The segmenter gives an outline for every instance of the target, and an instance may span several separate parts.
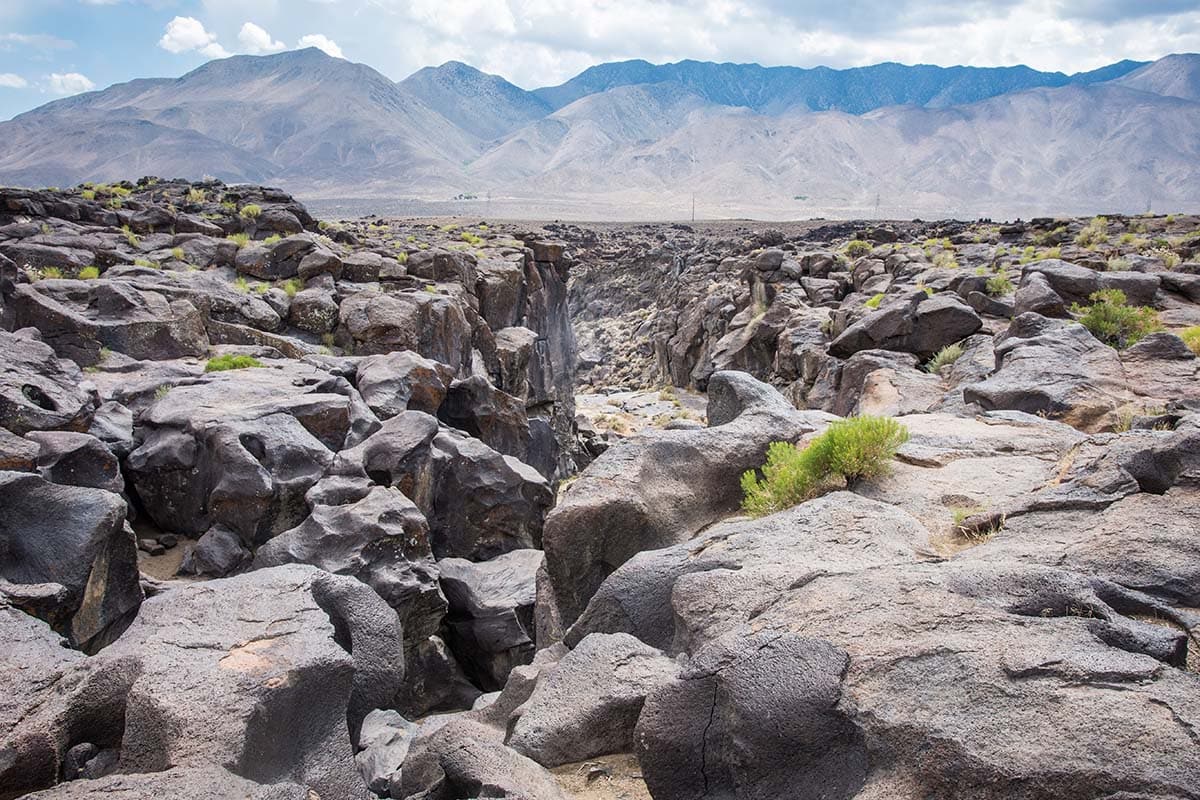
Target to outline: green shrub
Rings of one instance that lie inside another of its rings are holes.
[[[741,484],[744,494],[743,511],[756,517],[788,508],[843,483],[847,486],[886,474],[897,449],[909,438],[907,429],[892,418],[861,416],[837,421],[804,448],[785,442],[774,442],[768,447],[767,462],[760,471],[750,470],[742,475]]]
[[[250,356],[242,355],[225,354],[208,360],[205,367],[205,372],[214,372],[248,368],[262,367],[264,365],[260,361]]]
[[[1196,325],[1182,330],[1179,335],[1190,349],[1200,357],[1200,325]]]
[[[190,188],[187,195],[189,203],[200,204],[205,203],[208,199],[206,190],[196,188]]]
[[[240,293],[248,293],[250,287],[247,279],[243,276],[238,276],[233,283],[233,289]]]
[[[873,309],[878,309],[881,303],[885,297],[885,293],[877,293],[867,300],[864,304],[867,307]]]
[[[249,204],[241,208],[240,212],[240,216],[247,219],[254,219],[261,215],[263,209],[259,206],[254,204]]]
[[[134,266],[154,269],[158,269],[159,265],[152,261],[144,258],[138,258],[134,260]]]
[[[1126,271],[1130,269],[1131,265],[1127,259],[1119,258],[1111,258],[1106,261],[1106,271]]]
[[[473,246],[480,246],[484,241],[484,239],[467,231],[463,231],[460,235],[460,238],[465,242]]]
[[[1097,216],[1075,236],[1075,243],[1082,247],[1091,248],[1108,242],[1108,221],[1106,217]]]
[[[131,228],[127,225],[124,225],[121,229],[129,245],[136,248],[140,245],[140,239],[137,234],[133,232]]]
[[[857,258],[869,254],[873,248],[870,242],[856,239],[849,242],[845,245],[844,252],[847,257],[852,258]]]
[[[177,261],[185,261],[186,257],[184,250],[180,247],[174,247],[170,252],[173,259]]]
[[[77,277],[82,280],[90,280],[97,279],[100,274],[98,267],[94,266],[89,266],[80,270]]]
[[[63,274],[61,268],[50,266],[40,269],[40,277],[47,279],[57,279],[62,278]]]
[[[262,241],[263,245],[270,246],[282,241],[282,236],[278,234],[274,234],[269,236]]]
[[[964,349],[961,343],[955,343],[944,347],[938,351],[926,366],[926,370],[931,373],[936,374],[940,373],[942,368],[953,364],[962,356]]]
[[[228,200],[224,200],[220,205],[222,210],[227,213],[232,214],[237,212],[237,206],[236,202]]]
[[[249,234],[245,233],[235,233],[229,235],[227,239],[235,243],[239,249],[244,247],[249,243],[250,239]]]
[[[89,201],[94,201],[96,197],[96,192],[92,189],[84,189],[81,193],[82,199]]]
[[[1080,315],[1078,319],[1097,339],[1116,349],[1125,349],[1149,334],[1163,329],[1156,311],[1151,308],[1127,305],[1125,293],[1118,289],[1106,289],[1091,294],[1089,298],[1093,303],[1088,306],[1074,304],[1071,311]]]
[[[295,277],[284,282],[282,288],[289,298],[294,297],[302,287],[301,282]]]
[[[999,274],[989,278],[986,283],[986,290],[989,295],[996,297],[1001,297],[1013,292],[1015,288],[1013,283],[1007,275],[1003,274]]]
[[[942,251],[935,254],[932,260],[932,267],[944,269],[955,269],[959,268],[959,264],[952,253],[947,251]]]

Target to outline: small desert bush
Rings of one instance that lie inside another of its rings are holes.
[[[749,470],[742,475],[741,484],[744,493],[743,510],[750,515],[759,516],[785,509],[809,499],[842,483],[848,486],[886,474],[897,450],[909,438],[907,428],[893,419],[884,417],[860,416],[834,422],[807,446],[802,448],[787,442],[774,442],[768,447],[767,462],[759,471]]]
[[[205,372],[214,372],[248,368],[262,367],[263,365],[259,360],[247,355],[241,355],[225,354],[208,360],[205,367]]]
[[[289,298],[295,297],[301,288],[302,284],[298,279],[292,278],[284,282],[282,286],[283,290]]]
[[[170,252],[173,259],[181,262],[186,260],[186,255],[184,251],[181,247],[174,247]]]
[[[1108,242],[1108,221],[1106,217],[1097,216],[1075,236],[1075,243],[1082,247],[1089,248]]]
[[[244,276],[238,276],[233,283],[233,289],[240,293],[248,293],[250,288],[249,283]]]
[[[1125,349],[1149,334],[1163,329],[1156,311],[1151,308],[1128,305],[1125,293],[1118,289],[1107,289],[1090,294],[1091,305],[1085,306],[1078,304],[1072,305],[1072,311],[1079,316],[1078,320],[1099,340],[1117,349]]]
[[[100,272],[97,266],[89,266],[81,269],[78,274],[78,278],[82,280],[91,280],[99,278]]]
[[[850,258],[857,258],[869,254],[873,248],[869,242],[856,239],[847,243],[844,249],[845,255]]]
[[[140,239],[136,233],[127,225],[124,225],[121,230],[128,244],[132,247],[138,247],[140,244]]]
[[[96,192],[92,189],[84,189],[81,193],[82,199],[89,201],[94,201],[96,197]]]
[[[42,267],[40,271],[40,277],[46,279],[59,279],[63,277],[63,273],[60,268],[52,266]]]
[[[1013,292],[1015,288],[1013,283],[1007,275],[1001,274],[989,278],[986,283],[986,290],[989,295],[996,297],[1001,297]]]
[[[200,204],[205,203],[208,199],[206,190],[196,188],[190,188],[187,195],[189,203]]]
[[[281,241],[283,237],[278,234],[273,234],[273,235],[266,237],[262,242],[263,245],[270,246],[276,244]]]
[[[405,264],[408,262],[409,256],[407,252],[399,252],[395,257],[396,261],[401,264]]]
[[[956,362],[964,353],[964,349],[962,343],[955,343],[944,347],[936,353],[926,366],[926,370],[930,373],[935,374],[939,374],[942,368],[949,366]]]
[[[245,233],[235,233],[229,235],[227,239],[235,243],[239,249],[244,247],[249,243],[250,239],[249,234]]]
[[[1182,330],[1179,335],[1190,349],[1200,357],[1200,325],[1196,325]]]
[[[944,269],[955,269],[959,268],[959,264],[952,253],[947,251],[942,251],[935,254],[932,260],[932,267]]]
[[[881,303],[885,297],[885,293],[877,293],[867,300],[864,304],[867,307],[873,309],[878,309]]]
[[[247,219],[254,219],[261,215],[263,209],[259,206],[254,204],[249,204],[241,208],[240,212],[240,216]]]

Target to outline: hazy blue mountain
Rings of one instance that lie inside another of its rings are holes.
[[[890,105],[916,105],[936,108],[974,102],[1010,92],[1041,87],[1054,87],[1111,80],[1139,68],[1144,62],[1123,61],[1095,71],[1073,75],[1040,72],[1025,66],[995,68],[912,66],[890,63],[840,70],[827,68],[765,67],[759,65],[686,61],[656,66],[640,60],[603,64],[588,69],[563,84],[533,91],[556,110],[588,95],[623,86],[674,82],[717,105],[746,107],[762,113],[777,114],[798,108],[812,110],[840,110],[856,115]]]
[[[484,140],[497,139],[531,121],[548,115],[553,109],[540,97],[516,86],[498,76],[488,74],[461,62],[451,61],[436,67],[425,67],[399,83],[401,87],[437,111],[460,128]]]

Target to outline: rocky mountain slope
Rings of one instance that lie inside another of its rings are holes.
[[[1044,219],[1012,224],[933,222],[520,227],[472,219],[320,221],[278,189],[147,180],[71,191],[0,190],[0,630],[0,798],[182,797],[592,800],[736,798],[1200,798],[1200,543],[1200,216]],[[848,414],[893,416],[909,435],[883,475],[831,483],[789,509],[742,517],[742,473],[762,467],[772,443],[809,444]]]
[[[1174,55],[1146,65],[1128,61],[1073,76],[1018,67],[993,69],[887,65],[843,70],[684,62],[658,66],[636,61],[594,66],[565,84],[530,92],[456,61],[422,70],[397,84],[368,68],[311,49],[260,57],[241,56],[212,62],[176,80],[141,80],[54,102],[0,125],[0,182],[32,186],[118,180],[131,173],[276,183],[307,199],[372,198],[439,204],[486,201],[488,214],[520,218],[684,218],[694,199],[701,218],[885,215],[970,217],[1197,209],[1200,103],[1195,92],[1199,55]]]

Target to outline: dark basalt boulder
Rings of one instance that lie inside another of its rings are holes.
[[[647,696],[673,681],[679,669],[674,661],[628,634],[593,634],[583,639],[551,669],[540,675],[531,696],[521,707],[507,739],[508,746],[548,768],[583,761],[597,756],[634,751],[634,730]]]
[[[345,298],[340,305],[340,320],[337,336],[340,344],[352,346],[354,353],[363,355],[382,354],[400,350],[413,350],[426,357],[448,365],[457,372],[468,367],[471,362],[472,328],[458,302],[450,296],[423,291],[384,293],[364,291]]]
[[[434,416],[408,410],[384,422],[381,430],[356,447],[340,452],[330,474],[346,476],[364,475],[379,485],[394,486],[411,498],[429,522],[433,552],[436,558],[459,557],[475,561],[486,560],[512,550],[535,547],[541,543],[543,517],[554,501],[547,481],[532,468],[511,457],[500,454],[477,439],[440,425]]]
[[[982,327],[982,321],[973,309],[956,296],[946,293],[929,296],[920,289],[903,300],[871,313],[861,320],[851,325],[831,342],[828,353],[836,358],[847,358],[860,350],[875,349],[894,350],[913,353],[924,359],[931,357],[940,349],[972,335]]]
[[[122,630],[138,609],[143,599],[133,532],[125,526],[126,505],[119,495],[103,490],[50,483],[36,474],[0,471],[0,577],[15,584],[57,584],[66,590],[59,601],[44,611],[46,619],[67,635],[75,646],[88,651],[98,650]]]
[[[709,428],[701,430],[648,431],[608,449],[587,468],[560,499],[558,506],[547,516],[544,537],[548,571],[562,622],[569,626],[585,608],[589,599],[608,575],[636,554],[684,541],[709,524],[737,510],[743,497],[738,480],[744,471],[761,467],[771,441],[794,441],[815,428],[774,389],[741,372],[717,372],[709,383]]]
[[[141,444],[125,459],[128,475],[149,516],[165,531],[199,535],[218,522],[239,533],[247,545],[256,545],[301,523],[310,514],[303,495],[321,478],[337,450],[355,444],[379,425],[347,381],[307,365],[290,362],[284,365],[210,373],[175,387],[139,416],[134,431]]]
[[[448,642],[460,661],[479,685],[488,691],[500,690],[514,666],[530,663],[535,651],[534,607],[536,598],[536,575],[545,557],[539,550],[521,549],[500,555],[491,560],[475,563],[459,558],[446,558],[438,562],[441,583],[451,610],[445,622],[449,632]]]
[[[368,711],[391,704],[403,679],[401,635],[395,612],[364,583],[296,565],[251,572],[239,577],[179,586],[149,599],[124,635],[98,656],[65,665],[57,690],[21,701],[21,720],[0,745],[2,751],[20,754],[40,751],[45,761],[41,777],[28,788],[53,784],[71,748],[81,740],[119,750],[119,773],[161,773],[166,770],[210,770],[221,764],[236,777],[257,784],[297,784],[324,797],[371,798],[355,767],[353,742]],[[231,790],[253,790],[243,782],[222,778]],[[100,785],[121,786],[113,776]],[[206,779],[195,788],[205,797]]]
[[[407,410],[419,411],[429,414],[436,414],[443,401],[454,374],[453,369],[444,364],[423,357],[415,352],[406,350],[364,358],[357,364],[356,385],[365,402],[381,420],[388,419]]]
[[[31,431],[25,437],[39,445],[37,464],[39,471],[46,480],[60,484],[96,488],[119,494],[124,491],[124,483],[117,458],[107,445],[91,434],[66,431]]]
[[[5,354],[0,366],[0,426],[18,435],[35,430],[63,430],[86,431],[98,402],[94,391],[76,364],[56,356],[52,348],[28,335],[17,335],[0,330],[0,350]]]
[[[254,561],[255,569],[290,563],[310,564],[332,573],[354,577],[370,586],[398,612],[406,636],[415,643],[437,633],[446,610],[446,602],[438,583],[438,567],[433,558],[427,522],[413,502],[395,489],[375,486],[361,499],[345,505],[316,505],[308,518],[297,527],[280,534],[256,550]]]

